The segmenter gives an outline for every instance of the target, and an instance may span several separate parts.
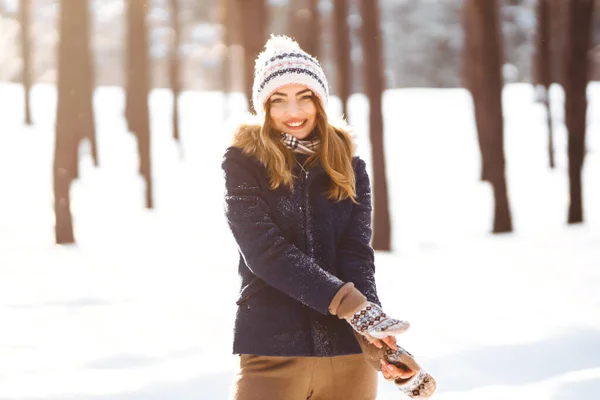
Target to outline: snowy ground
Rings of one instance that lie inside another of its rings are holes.
[[[100,88],[95,95],[101,168],[93,169],[86,148],[82,146],[81,177],[72,187],[77,246],[53,246],[53,219],[51,175],[55,94],[50,86],[36,86],[33,93],[35,126],[23,128],[20,87],[0,84],[0,188],[0,399],[104,400],[225,399],[237,360],[230,352],[237,285],[235,248],[222,216],[222,180],[219,160],[230,136],[222,129],[224,99],[217,93],[185,93],[182,98],[183,144],[181,149],[169,138],[170,95],[160,90],[151,97],[156,211],[143,210],[142,183],[136,173],[135,142],[122,123],[122,94],[117,88]],[[489,186],[478,181],[479,161],[469,98],[463,90],[401,90],[385,93],[386,145],[394,235],[394,252],[377,254],[377,279],[382,300],[392,314],[411,320],[412,329],[399,339],[439,381],[439,400],[510,399],[600,399],[600,113],[600,86],[590,87],[588,150],[584,172],[585,225],[567,228],[568,184],[566,177],[566,139],[560,111],[560,91],[553,92],[557,114],[557,170],[548,170],[543,112],[527,85],[510,85],[505,92],[506,148],[510,197],[516,233],[498,236],[489,235],[492,205]],[[367,122],[365,98],[353,96],[350,109],[351,121],[356,127],[360,154],[370,162],[368,140],[364,133]],[[387,381],[380,381],[380,399],[401,398]],[[239,97],[230,100],[231,110],[242,110]],[[335,101],[330,112],[340,112]]]

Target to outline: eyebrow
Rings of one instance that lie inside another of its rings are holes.
[[[305,89],[297,93],[296,94],[295,96],[301,95],[307,92],[311,92],[312,95],[312,90],[310,89]],[[274,95],[272,96],[276,95],[283,96],[283,97],[287,97],[286,93],[276,92],[272,94]]]

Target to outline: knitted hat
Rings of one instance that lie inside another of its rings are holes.
[[[303,84],[313,91],[319,98],[323,107],[327,106],[329,91],[328,83],[323,70],[318,60],[302,50],[296,42],[288,37],[271,35],[265,46],[265,50],[259,54],[256,60],[253,87],[253,105],[257,113],[262,112],[269,97],[280,88],[288,84]]]

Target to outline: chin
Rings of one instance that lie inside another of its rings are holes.
[[[306,131],[308,132],[286,132],[289,134],[300,140],[306,139],[310,134],[310,131]]]

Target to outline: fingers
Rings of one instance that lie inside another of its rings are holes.
[[[415,375],[415,371],[409,369],[399,368],[389,363],[384,360],[381,360],[382,372],[386,379],[408,379]]]
[[[385,371],[382,372],[384,379],[389,380],[391,380],[389,381],[396,379],[387,372]]]
[[[367,340],[378,348],[380,349],[383,348],[383,343],[384,343],[389,347],[394,350],[394,351],[398,349],[396,337],[392,336],[390,336],[380,339],[382,340],[372,338],[372,337],[367,336]]]
[[[398,348],[396,338],[395,336],[388,336],[388,337],[381,340],[389,347],[393,350],[396,351]]]
[[[394,379],[392,372],[388,366],[391,365],[387,363],[383,360],[381,360],[381,368],[382,374],[386,380],[390,380]]]

